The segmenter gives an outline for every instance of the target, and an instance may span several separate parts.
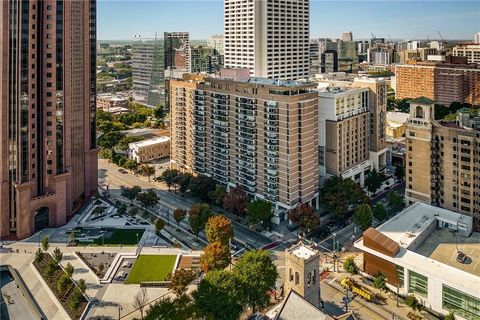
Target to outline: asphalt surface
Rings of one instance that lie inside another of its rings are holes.
[[[144,189],[153,189],[158,195],[160,200],[160,204],[153,208],[156,212],[161,212],[162,216],[170,220],[171,223],[175,223],[172,214],[173,210],[180,208],[188,210],[194,203],[176,194],[172,191],[168,191],[162,184],[147,181],[130,173],[122,173],[118,167],[109,164],[103,160],[99,160],[99,178],[100,184],[104,186],[108,185],[111,197],[119,197],[121,192],[121,186],[130,187],[137,185]],[[272,242],[269,238],[257,232],[251,230],[247,227],[232,219],[232,224],[234,231],[234,240],[243,244],[248,243],[255,248],[260,248]],[[187,221],[183,220],[180,226],[188,230],[190,228]],[[170,212],[168,217],[166,213],[167,209]],[[199,236],[203,237],[202,232]]]
[[[14,281],[9,272],[5,271],[1,271],[0,274],[1,291],[0,304],[0,319],[5,320],[15,320],[19,319],[24,320],[35,320],[35,316],[27,305],[17,288]],[[9,299],[5,298],[10,295]]]

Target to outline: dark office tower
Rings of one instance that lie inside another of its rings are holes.
[[[0,2],[0,200],[0,238],[24,238],[41,229],[63,225],[97,189],[97,155],[95,118],[96,68],[96,0],[73,1],[51,0],[5,0]]]
[[[320,72],[322,73],[337,72],[338,70],[338,54],[336,50],[326,50],[325,52],[321,54],[320,65]]]
[[[358,54],[358,43],[355,41],[344,41],[340,40],[338,43],[338,70],[349,73],[354,73],[358,72],[359,57]]]

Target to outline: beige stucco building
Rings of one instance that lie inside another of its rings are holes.
[[[253,196],[271,201],[276,209],[273,221],[277,223],[285,219],[285,214],[281,213],[301,203],[309,202],[312,206],[318,206],[318,99],[314,84],[293,82],[260,78],[250,78],[247,73],[246,78],[236,81],[224,78],[203,78],[196,75],[186,75],[183,81],[172,80],[170,84],[172,145],[171,150],[172,167],[184,171],[208,175],[228,186],[240,185]]]
[[[475,120],[466,110],[462,110],[461,115],[456,122],[446,122],[433,120],[433,109],[434,101],[427,98],[421,97],[411,101],[410,114],[406,130],[406,203],[421,202],[435,205],[473,217],[476,228],[480,227],[480,129],[480,120]]]
[[[168,137],[161,136],[137,142],[131,143],[128,146],[128,157],[134,160],[138,163],[144,163],[163,158],[170,156],[170,138]]]
[[[458,44],[452,48],[452,54],[455,56],[467,57],[469,63],[480,63],[480,43],[467,43],[465,44]]]
[[[408,113],[396,112],[387,112],[387,117],[386,136],[389,141],[398,141],[403,140],[403,136],[405,133],[406,123],[410,115]]]

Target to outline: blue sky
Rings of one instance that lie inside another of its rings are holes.
[[[378,37],[398,39],[413,39],[438,38],[437,29],[447,39],[473,39],[473,34],[480,31],[480,1],[403,1],[383,0],[351,1],[341,0],[333,1],[311,0],[311,37],[341,37],[342,31],[352,31],[355,39],[368,39],[372,32]],[[162,33],[166,31],[189,31],[191,39],[207,39],[210,35],[223,33],[223,0],[152,0],[148,1],[134,0],[98,0],[98,39],[103,40],[128,40],[135,34],[152,35],[156,32]]]

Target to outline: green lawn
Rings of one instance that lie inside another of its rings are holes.
[[[172,272],[177,256],[175,255],[140,255],[133,265],[132,269],[129,274],[126,281],[127,284],[139,284],[145,281],[163,281],[168,274]]]
[[[105,236],[103,240],[103,244],[106,246],[113,246],[124,245],[128,246],[137,244],[137,233],[139,242],[145,230],[143,229],[109,229],[113,233],[109,236]],[[95,245],[102,246],[102,238],[95,239],[93,242],[83,242],[79,241],[78,244],[83,245]]]

